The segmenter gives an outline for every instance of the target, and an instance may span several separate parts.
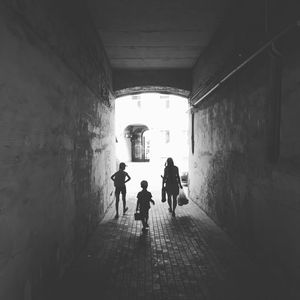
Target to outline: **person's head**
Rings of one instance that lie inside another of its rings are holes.
[[[119,165],[119,169],[121,170],[125,170],[126,164],[123,162],[122,161]]]
[[[143,182],[142,180],[140,184],[143,189],[147,189],[148,185],[148,182],[145,180],[143,180]]]
[[[166,165],[169,166],[174,166],[174,163],[172,158],[170,156],[168,159],[167,157]]]

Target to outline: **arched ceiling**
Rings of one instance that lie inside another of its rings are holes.
[[[102,41],[113,69],[139,70],[168,69],[191,69],[194,65],[202,52],[208,45],[220,23],[226,10],[232,1],[230,0],[88,0],[90,10],[94,23]]]

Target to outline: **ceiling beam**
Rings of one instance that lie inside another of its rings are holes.
[[[161,92],[171,93],[184,96],[188,96],[191,90],[192,86],[192,71],[189,69],[180,69],[148,70],[135,70],[117,69],[113,69],[113,89],[117,97],[121,93],[130,94],[140,92],[145,92],[147,91],[156,92],[154,91]]]

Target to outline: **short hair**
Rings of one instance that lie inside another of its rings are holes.
[[[148,182],[145,180],[143,180],[143,182],[142,180],[140,184],[142,188],[147,188],[148,186]]]
[[[119,169],[120,169],[124,170],[126,166],[127,165],[123,162],[122,161],[119,165]]]

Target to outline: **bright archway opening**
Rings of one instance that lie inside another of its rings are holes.
[[[144,179],[149,181],[153,188],[159,188],[161,185],[161,176],[163,173],[164,165],[168,157],[172,157],[175,163],[178,167],[184,184],[187,184],[188,160],[189,147],[188,140],[188,114],[187,112],[189,107],[187,98],[173,95],[156,93],[144,93],[142,94],[130,95],[117,98],[115,104],[115,121],[116,143],[116,150],[117,162],[125,162],[127,166],[127,170],[133,180],[128,183],[128,186],[136,189],[140,181]]]

